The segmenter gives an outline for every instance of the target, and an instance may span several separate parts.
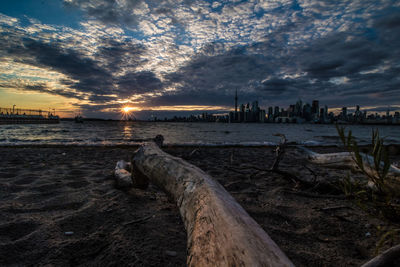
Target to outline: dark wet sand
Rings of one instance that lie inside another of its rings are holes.
[[[166,195],[152,185],[147,191],[132,189],[123,191],[114,187],[113,171],[118,159],[129,160],[134,147],[0,147],[0,266],[19,265],[88,266],[184,266],[186,261],[186,234],[177,209],[174,204],[169,202]],[[166,147],[164,151],[180,157],[201,168],[221,183],[265,230],[297,266],[359,266],[373,256],[375,245],[381,233],[376,228],[384,222],[370,216],[349,200],[326,197],[314,198],[304,194],[341,194],[336,190],[323,192],[305,191],[293,182],[283,179],[280,175],[261,171],[252,168],[268,168],[275,157],[271,148],[218,148]],[[293,149],[289,149],[280,167],[310,181],[314,179],[319,181],[342,179],[349,171],[320,168],[308,163]],[[321,151],[336,151],[336,148],[315,148]],[[323,209],[338,206],[344,207],[336,209]]]

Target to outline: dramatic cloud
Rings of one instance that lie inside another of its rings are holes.
[[[159,1],[127,0],[61,0],[67,12],[79,11],[82,15],[79,28],[70,28],[59,25],[48,25],[23,14],[19,18],[0,15],[0,57],[4,62],[0,69],[0,87],[13,89],[35,91],[77,99],[82,107],[91,112],[110,112],[124,104],[144,109],[158,109],[163,107],[189,106],[206,108],[228,109],[232,107],[234,92],[238,90],[240,102],[258,100],[262,106],[275,105],[286,106],[300,98],[306,101],[317,99],[332,107],[355,104],[378,107],[399,104],[400,94],[399,64],[400,60],[400,4],[393,0],[359,0],[323,1],[305,0],[243,1],[163,0]]]
[[[5,59],[11,58],[13,63],[18,63],[18,66],[30,65],[48,72],[55,72],[63,75],[55,78],[48,77],[38,80],[36,84],[32,84],[38,75],[27,77],[27,81],[19,83],[21,89],[48,93],[85,100],[95,103],[99,103],[117,100],[146,92],[151,92],[162,89],[161,81],[150,71],[136,70],[148,60],[141,57],[146,50],[144,46],[118,34],[113,36],[91,36],[85,40],[79,40],[79,36],[69,35],[72,32],[68,29],[64,29],[66,38],[45,38],[46,34],[30,35],[27,28],[9,28],[0,35],[0,41],[4,44],[0,49],[0,56]],[[91,50],[87,49],[87,41],[96,43],[95,49]],[[16,88],[3,80],[1,87]],[[57,88],[51,88],[54,84]],[[74,47],[70,44],[74,42]]]
[[[156,77],[154,73],[147,71],[138,72],[128,73],[118,79],[117,83],[118,85],[118,93],[122,95],[128,96],[132,94],[133,91],[136,94],[140,94],[150,92],[157,92],[162,88],[162,84],[160,80]]]

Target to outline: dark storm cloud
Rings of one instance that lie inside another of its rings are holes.
[[[399,61],[400,57],[400,8],[392,9],[392,10],[388,11],[388,15],[382,16],[377,18],[374,22],[374,26],[379,37],[379,45],[382,45],[385,50],[390,54],[390,61],[394,62]]]
[[[67,85],[77,90],[79,92],[98,94],[107,94],[112,86],[112,75],[104,69],[100,67],[96,61],[81,55],[78,52],[71,49],[63,49],[59,43],[54,43],[48,44],[37,40],[29,39],[22,39],[20,43],[8,49],[7,53],[15,57],[15,61],[53,70],[64,74],[76,82],[70,81],[64,81],[66,86]]]
[[[153,106],[157,107],[158,106],[189,105],[194,106],[213,106],[228,107],[233,108],[234,102],[235,90],[230,87],[229,90],[217,90],[213,89],[205,90],[207,89],[197,91],[191,90],[181,90],[165,93],[157,97],[145,98],[147,105],[151,107]],[[249,91],[238,91],[239,104],[251,102],[256,100],[260,100],[260,92]]]
[[[45,93],[56,95],[60,95],[69,98],[75,98],[81,100],[85,99],[73,92],[69,92],[65,90],[61,89],[53,89],[55,88],[50,89],[46,84],[37,84],[35,85],[25,85],[23,89],[30,91]],[[18,89],[22,89],[20,88],[15,88]]]
[[[398,14],[398,10],[394,10],[392,11],[388,11],[390,12],[386,15],[376,20],[376,21],[374,24],[374,26],[379,28],[382,29],[391,30],[395,29],[400,30],[400,18]]]
[[[229,93],[225,94],[214,90],[209,90],[207,91],[189,91],[191,92],[182,91],[171,93],[164,94],[161,96],[154,98],[148,99],[147,103],[151,106],[157,106],[180,105],[232,105],[232,100],[234,95]]]
[[[363,98],[378,92],[381,99],[387,94],[395,94],[398,84],[395,72],[391,71],[400,60],[398,44],[400,39],[399,28],[399,9],[392,7],[394,1],[350,1],[344,0],[335,2],[329,1],[292,1],[284,1],[258,7],[261,13],[269,12],[269,6],[274,6],[271,15],[278,14],[283,18],[277,21],[277,26],[265,36],[265,40],[236,46],[225,46],[223,42],[213,41],[202,46],[196,55],[192,55],[192,59],[175,71],[165,74],[163,78],[164,84],[152,73],[129,72],[118,78],[117,85],[122,96],[131,89],[139,93],[156,92],[158,88],[172,86],[178,89],[155,98],[147,98],[148,105],[177,105],[181,104],[202,105],[227,105],[231,103],[229,98],[237,88],[243,100],[260,99],[267,101],[282,101],[286,103],[301,98],[322,98],[331,103],[339,98],[357,97],[357,92],[364,94]],[[138,16],[131,13],[144,2],[137,0],[116,2],[116,0],[71,0],[65,2],[69,5],[82,9],[90,16],[108,24],[138,24]],[[100,50],[99,57],[104,57],[109,64],[108,69],[121,64],[118,60],[125,50],[111,43]],[[173,6],[166,1],[148,2],[150,13],[157,17],[162,14],[174,19],[175,13]],[[314,35],[318,27],[320,37],[313,37],[302,40],[303,35]],[[297,45],[289,46],[294,35],[300,40]],[[179,2],[175,5],[191,5],[197,1]],[[204,18],[202,11],[198,9],[193,12]],[[138,46],[131,50],[139,52],[142,48]],[[318,23],[328,21],[324,26],[318,26]],[[339,29],[342,25],[347,30]],[[353,19],[355,13],[358,17]],[[173,24],[178,22],[173,19]]]
[[[235,88],[247,99],[246,95],[271,101],[292,102],[299,98],[308,98],[307,101],[317,98],[323,99],[331,105],[335,102],[354,103],[358,98],[371,104],[397,103],[400,98],[397,66],[400,61],[399,49],[400,34],[394,34],[399,28],[399,21],[400,13],[397,9],[396,16],[392,14],[388,17],[377,16],[373,21],[377,28],[373,29],[364,28],[345,32],[332,32],[323,37],[295,47],[287,47],[286,40],[287,31],[278,31],[270,35],[267,41],[240,46],[221,53],[218,44],[208,44],[187,64],[174,73],[169,74],[167,78],[169,82],[174,82],[180,85],[174,95],[161,97],[164,103],[170,101],[175,104],[188,102],[199,104],[227,104],[226,98],[234,93]],[[191,95],[196,95],[196,100],[191,99]],[[293,75],[286,78],[285,74]],[[399,97],[393,100],[393,96]]]
[[[149,92],[155,92],[159,90],[163,87],[161,81],[157,78],[153,72],[145,71],[140,72],[130,72],[121,77],[118,78],[117,83],[119,89],[118,92],[121,96],[129,96],[134,92],[137,94],[141,94]]]
[[[166,105],[169,101],[174,105],[184,104],[187,103],[191,105],[221,105],[232,106],[233,97],[237,88],[239,94],[241,103],[265,99],[269,97],[287,94],[298,86],[303,86],[304,81],[294,81],[274,77],[275,72],[282,67],[282,63],[278,58],[271,50],[265,51],[261,51],[259,48],[261,44],[240,46],[235,47],[221,54],[223,44],[211,43],[205,46],[189,63],[177,71],[166,76],[168,82],[180,84],[178,90],[167,95],[159,97],[159,100],[154,100],[150,103]],[[271,79],[265,80],[270,75]],[[264,46],[270,45],[266,43]],[[258,48],[254,49],[256,45]]]
[[[78,54],[77,52],[69,49],[65,50],[60,48],[58,45],[50,44],[46,44],[36,41],[28,40],[23,43],[26,49],[23,52],[34,58],[36,62],[36,65],[47,67],[65,74],[74,80],[78,80],[78,82],[72,85],[72,87],[82,92],[88,92],[98,94],[106,93],[107,89],[112,85],[111,81],[112,77],[110,73],[99,67],[96,61]]]
[[[255,54],[251,55],[244,54],[241,48],[236,48],[221,55],[209,56],[201,54],[196,57],[185,66],[181,68],[176,72],[166,76],[168,81],[182,84],[181,89],[187,93],[204,93],[206,97],[213,89],[215,93],[227,93],[231,94],[235,89],[239,89],[248,84],[251,79],[260,79],[264,78],[266,73],[271,72],[270,67],[262,58],[262,55]]]
[[[234,93],[238,90],[240,102],[258,100],[266,105],[272,104],[287,105],[301,98],[306,101],[318,99],[329,105],[355,104],[353,103],[384,105],[397,102],[400,97],[399,83],[400,41],[400,10],[395,1],[388,0],[296,1],[228,1],[210,3],[205,1],[81,0],[63,0],[67,6],[81,9],[89,18],[98,20],[81,23],[87,32],[80,32],[81,36],[92,35],[80,47],[71,45],[67,39],[53,40],[35,38],[36,33],[22,34],[17,30],[0,33],[1,42],[0,53],[6,56],[12,55],[14,60],[65,74],[67,78],[60,81],[68,89],[57,94],[71,94],[88,99],[101,108],[108,101],[124,98],[137,94],[143,106],[194,105],[232,106]],[[44,85],[30,88],[39,91],[49,89]],[[88,44],[95,46],[86,50],[81,47]],[[72,37],[73,42],[78,43],[77,37]],[[138,27],[132,31],[133,25]]]
[[[243,84],[247,84],[249,76],[248,71],[254,70],[253,76],[258,72],[262,72],[262,67],[256,70],[256,64],[253,57],[230,56],[226,58],[214,57],[204,59],[200,59],[181,69],[176,73],[172,73],[171,75],[167,75],[168,83],[179,83],[180,85],[177,90],[171,93],[167,93],[148,102],[152,105],[225,105],[227,106],[232,104],[232,98],[236,89],[241,89]],[[242,100],[250,101],[252,98],[254,101],[255,93],[245,90],[240,92]]]
[[[95,57],[103,62],[104,62],[104,67],[109,71],[117,71],[124,68],[134,69],[142,64],[147,61],[143,59],[141,57],[145,51],[147,49],[141,44],[132,43],[130,40],[117,40],[109,38],[103,38],[100,42]]]
[[[297,57],[298,63],[309,75],[310,77],[318,79],[328,79],[335,77],[350,75],[367,70],[382,63],[390,54],[384,47],[376,44],[375,40],[371,41],[364,37],[357,37],[350,34],[333,34],[321,40],[316,41],[308,47],[302,50],[296,51],[299,56]],[[350,40],[346,40],[348,37],[355,38]]]
[[[259,90],[266,90],[270,92],[270,93],[275,92],[279,94],[287,90],[292,84],[292,82],[291,81],[286,79],[272,78],[272,79],[265,81],[264,80],[261,84],[263,85],[260,87],[259,86]]]
[[[306,71],[311,75],[317,78],[328,78],[328,79],[332,77],[341,76],[341,73],[337,70],[344,65],[344,62],[340,60],[335,60],[335,59],[331,61],[315,61],[311,63],[309,63],[309,66],[305,68],[305,72]]]
[[[392,48],[390,45],[383,45],[378,37],[371,39],[364,35],[355,36],[349,32],[347,33],[334,33],[309,45],[307,48],[296,51],[295,64],[300,71],[306,73],[304,78],[322,83],[326,85],[330,84],[330,90],[329,94],[333,95],[338,94],[343,96],[348,95],[359,96],[366,93],[379,93],[383,94],[394,89],[396,85],[393,81],[394,75],[390,71],[394,66],[391,61],[396,57]],[[309,89],[314,89],[317,96],[324,87],[316,88],[310,83]],[[387,71],[380,70],[380,68]],[[398,50],[398,48],[393,49]]]
[[[82,99],[82,93],[87,94],[87,98],[92,101],[101,103],[106,101],[115,100],[117,98],[108,96],[114,93],[118,97],[125,97],[137,94],[159,90],[162,86],[160,80],[151,71],[141,71],[135,72],[135,69],[145,62],[141,57],[145,50],[143,45],[132,43],[128,41],[123,41],[104,39],[99,41],[98,51],[93,57],[89,57],[78,49],[68,48],[64,42],[48,42],[38,39],[30,38],[16,31],[8,35],[0,34],[0,41],[4,44],[0,49],[0,56],[12,56],[14,61],[59,72],[67,76],[69,79],[61,79],[60,83],[68,88],[63,89],[51,88],[44,87],[42,84],[34,85],[27,85],[26,89]],[[130,69],[127,73],[121,77],[116,74],[126,69]]]

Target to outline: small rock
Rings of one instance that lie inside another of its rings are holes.
[[[166,250],[165,253],[167,256],[172,256],[173,257],[177,256],[177,252],[176,251],[172,251]]]
[[[370,237],[371,235],[370,231],[369,233],[368,231],[365,235],[366,237]]]
[[[365,224],[366,229],[367,228],[370,228],[372,226],[369,224]]]
[[[70,236],[68,235],[72,235],[75,233],[71,231],[68,231],[63,234]]]
[[[61,154],[64,156],[67,154],[65,152]]]

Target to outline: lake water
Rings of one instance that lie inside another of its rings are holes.
[[[59,124],[0,125],[0,145],[21,145],[40,144],[63,145],[109,145],[136,144],[138,139],[151,138],[159,134],[164,136],[166,144],[200,144],[219,145],[223,144],[260,145],[271,145],[279,142],[279,138],[272,134],[280,133],[285,134],[289,142],[310,145],[334,145],[340,143],[335,126],[336,125],[298,124],[250,124],[240,123],[236,124],[220,123],[177,123],[155,122],[91,122],[87,121],[81,124],[63,121]],[[380,126],[350,125],[345,128],[351,129],[360,144],[370,143],[372,129],[378,128],[381,135],[389,144],[400,144],[400,126]]]

